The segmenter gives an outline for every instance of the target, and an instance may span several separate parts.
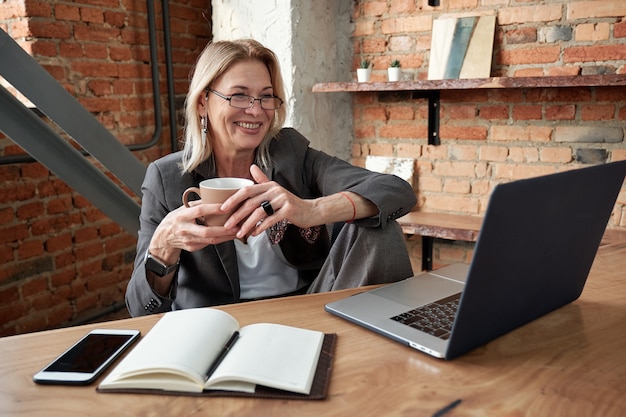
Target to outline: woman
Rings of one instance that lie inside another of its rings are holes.
[[[186,103],[186,122],[184,151],[171,154],[149,165],[142,188],[143,194],[135,268],[126,293],[127,307],[133,316],[179,309],[215,305],[284,295],[331,290],[367,284],[397,281],[413,274],[401,231],[395,220],[409,211],[415,204],[415,196],[409,184],[395,176],[374,173],[310,148],[307,140],[295,130],[282,128],[286,115],[283,84],[276,55],[255,40],[211,42],[204,50],[196,63]],[[194,204],[189,207],[182,206],[181,197],[185,189],[212,177],[236,177],[252,179],[255,184],[241,189],[223,204]],[[228,212],[239,206],[222,226],[204,226],[201,219]],[[331,247],[326,225],[346,221]]]

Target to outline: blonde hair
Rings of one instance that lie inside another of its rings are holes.
[[[200,97],[211,84],[234,64],[243,61],[254,60],[262,62],[268,68],[274,95],[284,99],[284,85],[277,57],[272,51],[253,39],[241,39],[232,41],[220,41],[209,43],[200,55],[192,71],[189,90],[185,103],[185,109],[186,123],[184,133],[184,144],[182,162],[182,172],[190,172],[212,155],[212,143],[214,139],[210,134],[210,128],[206,134],[206,142],[202,138],[202,128],[197,106]],[[257,162],[262,168],[266,168],[270,165],[269,150],[269,142],[282,128],[286,118],[286,106],[284,105],[276,109],[272,124],[266,136],[261,143],[257,152]]]

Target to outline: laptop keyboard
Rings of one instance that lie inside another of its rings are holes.
[[[390,318],[398,322],[440,338],[446,340],[450,337],[451,331],[458,305],[461,293],[458,293],[453,295],[426,305],[425,305]]]

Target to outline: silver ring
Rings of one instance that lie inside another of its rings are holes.
[[[267,201],[263,201],[260,206],[265,212],[268,216],[270,216],[274,214],[274,210],[270,202],[266,200]]]

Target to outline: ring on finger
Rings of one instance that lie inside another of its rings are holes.
[[[269,216],[273,215],[275,211],[274,210],[270,202],[266,200],[267,201],[263,201],[260,206],[265,212],[268,216]]]

